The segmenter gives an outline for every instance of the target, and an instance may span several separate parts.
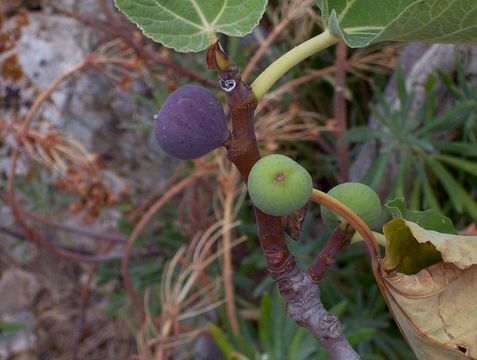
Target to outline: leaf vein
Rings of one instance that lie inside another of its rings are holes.
[[[419,31],[429,25],[429,22],[426,23],[416,28],[412,29],[413,30],[406,33],[402,34],[401,33],[399,37],[402,38],[411,34],[419,33]],[[431,21],[434,21],[445,14],[445,12],[458,0],[452,0],[448,5],[448,6],[443,9],[440,13],[433,17],[432,17]],[[405,10],[405,11],[409,10],[412,6],[412,5]]]
[[[189,24],[202,30],[206,30],[206,29],[195,23],[185,18],[166,7],[159,2],[159,0],[154,0],[154,2],[156,5],[172,15],[176,18],[181,20]]]
[[[209,24],[205,16],[201,10],[200,7],[195,0],[189,0],[189,1],[192,5],[196,11],[201,20],[205,30],[209,28]]]
[[[348,2],[344,9],[342,11],[339,17],[338,18],[339,21],[342,21],[343,18],[356,1],[357,0],[350,0],[352,1]]]
[[[215,18],[212,22],[211,26],[215,26],[218,21],[221,17],[225,10],[228,4],[228,0],[225,0],[221,9]]]

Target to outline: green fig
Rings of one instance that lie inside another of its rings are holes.
[[[287,156],[276,154],[263,157],[252,167],[248,180],[248,191],[254,205],[264,213],[275,216],[284,216],[299,210],[309,201],[313,187],[311,177],[307,170]]]
[[[332,188],[327,194],[343,203],[356,213],[368,226],[372,227],[378,223],[382,214],[382,206],[378,195],[373,189],[366,185],[354,182],[346,182],[338,185]],[[321,208],[321,216],[324,223],[330,226],[335,226],[337,222],[343,220],[340,216],[332,212],[326,207],[322,205]]]

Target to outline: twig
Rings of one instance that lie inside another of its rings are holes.
[[[129,257],[130,257],[136,241],[143,229],[150,221],[157,212],[173,197],[199,178],[206,176],[213,172],[210,170],[206,169],[197,171],[193,174],[179,182],[165,193],[144,215],[134,228],[124,249],[121,265],[121,272],[123,277],[124,285],[128,293],[129,298],[137,315],[140,317],[140,321],[143,322],[146,314],[143,305],[139,300],[139,298],[133,286],[129,273]]]
[[[3,226],[0,226],[0,232],[1,232],[9,236],[18,240],[25,240],[25,237],[21,234],[18,232]]]
[[[336,66],[334,90],[334,115],[337,126],[337,131],[334,133],[337,141],[337,148],[340,177],[341,182],[345,182],[348,181],[349,175],[349,164],[348,147],[347,143],[343,141],[347,127],[346,103],[344,96],[344,92],[346,77],[346,68],[345,66],[346,62],[347,46],[343,41],[336,46]]]
[[[86,280],[81,287],[78,308],[78,315],[75,322],[73,337],[72,342],[72,360],[78,360],[78,349],[81,339],[83,332],[85,320],[85,313],[89,298],[91,285],[95,271],[98,266],[92,266],[88,271]]]
[[[310,267],[307,271],[307,275],[317,284],[322,278],[329,266],[334,264],[337,256],[340,252],[342,250],[350,244],[354,231],[353,229],[343,229],[342,226],[337,226],[328,240]]]
[[[354,55],[349,59],[345,61],[345,69],[348,71],[353,71],[353,69],[374,70],[378,67],[392,69],[392,60],[396,56],[398,48],[394,45],[374,53],[363,55],[360,53]],[[264,100],[269,101],[273,99],[279,99],[284,94],[292,90],[296,87],[316,79],[325,75],[331,74],[336,71],[336,65],[337,64],[320,69],[311,71],[308,73],[302,76],[292,80],[265,95]],[[372,67],[367,65],[372,63]]]
[[[268,269],[276,283],[281,294],[286,301],[287,314],[298,324],[307,328],[328,352],[332,360],[345,359],[359,359],[358,355],[352,348],[345,337],[339,319],[325,310],[319,296],[319,290],[307,274],[300,270],[296,263],[294,256],[289,252],[285,241],[281,218],[268,215],[255,208],[259,239],[267,262]],[[251,168],[260,157],[256,140],[253,121],[257,100],[251,88],[244,84],[236,67],[230,60],[224,61],[226,55],[222,53],[219,46],[209,48],[209,52],[217,53],[215,67],[219,72],[222,82],[234,83],[234,88],[226,93],[227,101],[231,111],[233,130],[232,137],[226,145],[229,160],[237,167],[244,181],[246,182]]]
[[[85,236],[114,243],[127,243],[127,237],[121,234],[103,233],[98,233],[91,230],[80,228],[65,224],[56,222],[52,220],[47,218],[31,212],[17,205],[17,210],[20,214],[29,218],[44,225],[56,228],[72,233],[74,233]],[[4,196],[0,194],[0,198],[3,200]]]
[[[241,75],[243,81],[246,82],[252,72],[255,68],[257,64],[271,45],[276,39],[281,32],[285,29],[294,21],[305,15],[306,10],[309,10],[313,3],[312,1],[302,0],[296,0],[291,6],[283,9],[286,15],[279,23],[273,26],[273,30],[269,33],[266,39],[261,44],[259,48],[254,55],[247,64]]]
[[[112,261],[121,260],[123,256],[123,252],[112,253],[101,255],[96,255],[83,252],[73,248],[58,246],[58,249],[63,251],[67,258],[67,259],[79,262],[89,263],[93,264]],[[165,257],[169,257],[171,255],[165,250],[160,248],[154,247],[154,248],[145,250],[135,251],[131,252],[131,257],[154,257],[160,255]],[[0,231],[1,232],[18,240],[23,241],[29,241],[29,239],[24,235],[18,232],[5,227],[1,226]]]
[[[278,25],[274,27],[272,32],[268,36],[264,42],[262,43],[257,51],[248,63],[242,73],[242,78],[244,82],[246,81],[256,66],[267,50],[275,40],[280,33],[286,28],[293,19],[294,15],[291,13],[281,21]]]
[[[162,184],[158,185],[156,190],[155,190],[144,200],[137,206],[136,206],[134,210],[129,213],[127,217],[128,221],[133,223],[139,221],[140,218],[154,203],[164,192],[164,190],[173,184],[175,184],[179,178],[184,172],[184,167],[178,166],[174,171],[168,178],[166,184]]]
[[[371,263],[373,272],[377,281],[380,286],[382,285],[380,280],[381,276],[381,267],[380,262],[381,258],[379,246],[372,232],[363,220],[347,206],[325,193],[316,189],[313,189],[311,197],[313,202],[323,205],[329,208],[346,219],[363,238],[370,254],[371,258]]]
[[[232,244],[231,235],[232,229],[230,225],[233,221],[232,217],[233,209],[233,204],[235,192],[234,169],[232,169],[227,178],[224,188],[225,196],[223,210],[223,215],[224,229],[222,237],[223,239],[223,275],[225,294],[225,305],[230,325],[234,334],[239,334],[239,326],[235,310],[233,275],[232,255],[231,253],[232,249],[231,242]]]
[[[43,103],[44,101],[48,99],[52,92],[65,80],[88,65],[90,64],[90,58],[86,57],[83,61],[76,65],[66,72],[62,74],[52,81],[44,91],[37,97],[27,113],[24,118],[22,128],[21,130],[24,135],[26,133],[33,119],[39,108]]]
[[[45,240],[29,227],[23,219],[16,206],[15,200],[14,181],[16,165],[19,155],[19,147],[18,145],[13,148],[11,156],[11,161],[7,181],[7,202],[17,223],[25,232],[29,240],[38,246],[46,249],[52,253],[62,258],[70,259],[80,261],[84,261],[83,257],[76,254],[72,254],[57,247]]]

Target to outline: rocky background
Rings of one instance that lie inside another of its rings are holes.
[[[134,336],[124,322],[106,317],[104,299],[92,297],[86,311],[82,299],[86,298],[83,285],[92,279],[86,275],[92,265],[78,265],[31,247],[26,240],[24,230],[17,226],[3,191],[11,174],[13,149],[20,143],[25,145],[15,167],[16,201],[21,208],[73,229],[84,228],[101,233],[115,229],[122,212],[113,205],[133,197],[137,200],[145,196],[145,189],[156,189],[173,165],[158,167],[157,151],[148,131],[126,131],[121,124],[148,128],[152,122],[152,111],[139,104],[131,94],[148,92],[148,84],[135,71],[141,67],[141,59],[115,34],[109,34],[88,23],[88,19],[106,25],[108,16],[114,16],[122,24],[123,20],[109,3],[93,0],[18,1],[4,0],[0,4],[0,172],[3,193],[0,202],[0,324],[9,324],[0,328],[0,359],[108,359],[124,359],[137,352]],[[98,253],[106,246],[89,236],[59,233],[39,222],[35,226],[49,242],[66,241],[83,254]],[[31,118],[31,126],[23,135],[19,135],[26,116]],[[70,201],[66,209],[60,202],[63,195]],[[25,187],[23,181],[30,176],[34,181]],[[55,188],[57,196],[50,197],[50,187]],[[32,106],[38,106],[32,113]]]

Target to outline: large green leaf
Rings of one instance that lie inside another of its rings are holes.
[[[473,0],[315,0],[322,11],[324,25],[335,35],[341,38],[351,47],[363,47],[376,42],[385,41],[423,42],[440,43],[468,43],[477,42],[477,1]]]
[[[117,7],[128,16],[130,20],[137,24],[148,37],[178,51],[184,52],[204,50],[211,44],[217,40],[216,33],[220,32],[230,36],[242,36],[250,32],[257,25],[265,10],[267,0],[140,0],[114,0]]]

